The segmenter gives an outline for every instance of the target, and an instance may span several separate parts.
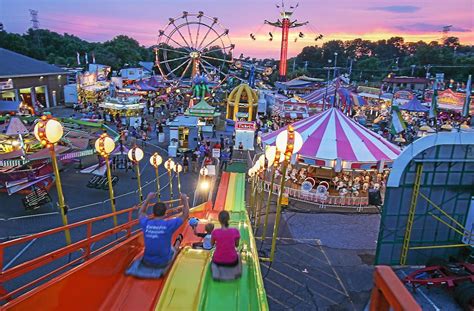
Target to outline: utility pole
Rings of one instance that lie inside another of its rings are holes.
[[[304,64],[304,70],[306,73],[308,65],[308,61],[305,61]]]
[[[296,64],[296,58],[294,58],[293,61],[293,66],[292,71],[295,72]]]
[[[334,66],[333,79],[337,78],[336,77],[336,71],[337,61],[337,57],[338,53],[336,51],[334,54]]]
[[[39,28],[38,12],[37,10],[29,9],[32,25],[32,29],[34,30],[38,30]]]
[[[413,78],[414,74],[414,73],[416,66],[414,63],[412,66],[411,64],[411,75]]]
[[[324,67],[323,69],[327,69],[327,77],[326,86],[325,95],[323,101],[323,112],[326,108],[326,102],[328,94],[328,90],[330,77],[330,73],[331,67],[329,66],[333,60],[329,59],[328,62],[328,67]]]
[[[282,36],[280,56],[279,71],[279,81],[286,81],[287,65],[288,40],[289,30],[291,28],[295,28],[303,26],[309,23],[305,22],[300,23],[295,20],[291,21],[290,19],[294,11],[286,11],[283,1],[281,5],[277,7],[281,8],[280,15],[282,20],[279,19],[275,22],[271,22],[265,19],[264,23],[272,26],[277,27],[282,29]],[[290,7],[291,10],[297,7]]]
[[[423,67],[426,69],[426,78],[428,79],[430,78],[430,74],[429,72],[432,67],[430,64],[427,65]]]
[[[350,58],[349,73],[348,71],[349,75],[349,80],[351,80],[351,76],[352,72],[353,64],[354,59],[352,58]]]

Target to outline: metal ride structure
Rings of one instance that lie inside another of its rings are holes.
[[[299,22],[296,20],[291,21],[290,19],[293,13],[293,11],[298,5],[294,6],[290,6],[290,10],[286,10],[284,2],[282,2],[281,6],[276,6],[281,9],[280,14],[282,20],[279,19],[275,22],[271,22],[265,19],[264,23],[272,26],[277,27],[282,29],[282,35],[280,55],[279,72],[279,81],[286,81],[287,63],[288,41],[289,32],[290,28],[295,28],[303,26],[309,23],[308,21],[304,22]]]
[[[235,46],[230,40],[229,35],[229,29],[225,28],[219,21],[217,17],[211,17],[206,15],[201,11],[197,13],[182,12],[182,15],[170,19],[167,25],[163,30],[159,30],[158,43],[155,49],[155,64],[163,78],[170,80],[176,80],[191,79],[198,74],[203,73],[207,75],[210,80],[220,80],[221,76],[225,76],[224,71],[226,65],[232,63],[232,51]]]

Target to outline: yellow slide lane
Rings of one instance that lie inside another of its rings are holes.
[[[205,275],[209,266],[209,260],[210,252],[200,249],[194,249],[187,247],[180,251],[173,265],[166,282],[155,310],[165,311],[181,310],[197,310],[200,299],[202,287],[202,283],[205,279]]]

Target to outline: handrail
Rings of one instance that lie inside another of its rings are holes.
[[[421,308],[391,268],[387,266],[376,266],[374,273],[374,287],[372,291],[369,311],[389,311],[387,310],[404,311],[408,310],[413,311],[421,311]]]
[[[16,239],[0,243],[0,301],[8,300],[15,295],[35,285],[45,279],[65,269],[82,260],[87,260],[93,255],[106,248],[123,240],[139,232],[139,230],[132,231],[133,227],[138,224],[139,220],[133,218],[133,212],[138,209],[135,205],[134,207],[81,221]],[[68,230],[86,225],[86,233],[85,237],[73,243],[37,257],[33,259],[10,268],[3,270],[3,257],[5,249],[10,247],[36,239],[52,235],[67,230]],[[1,285],[5,282],[11,280],[48,264],[77,251],[81,251],[82,255],[75,259],[20,287],[10,292],[3,292]],[[92,236],[92,224],[101,220],[115,217],[124,214],[128,214],[127,222],[103,231]],[[118,238],[111,242],[93,251],[91,249],[93,243],[123,231],[127,232],[126,236]],[[180,212],[183,208],[182,204],[167,210],[166,216],[170,216]]]

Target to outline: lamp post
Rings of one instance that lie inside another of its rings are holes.
[[[160,193],[160,188],[159,171],[158,169],[161,164],[162,164],[163,160],[161,156],[156,152],[150,157],[150,163],[155,169],[156,176],[157,194],[158,201],[160,201],[161,194]]]
[[[109,194],[111,205],[112,212],[115,213],[116,211],[113,186],[112,184],[111,171],[109,160],[109,156],[111,152],[112,153],[115,148],[115,143],[113,139],[106,133],[104,133],[96,140],[95,144],[95,148],[98,154],[104,158],[106,164],[107,172],[106,171],[108,183]],[[113,218],[114,222],[114,226],[117,226],[117,218],[115,214]]]
[[[328,60],[327,75],[327,80],[326,84],[325,95],[323,101],[323,111],[327,110],[326,109],[326,104],[328,93],[328,89],[330,81],[330,73],[331,67],[329,67],[332,61],[331,59]]]
[[[276,248],[276,239],[278,234],[279,226],[281,215],[281,203],[283,196],[285,184],[285,178],[288,165],[292,155],[298,152],[301,148],[303,144],[303,140],[300,134],[294,130],[293,126],[289,125],[287,130],[283,131],[277,136],[276,141],[276,147],[281,153],[284,158],[283,160],[282,173],[279,194],[277,203],[276,214],[274,229],[272,240],[270,256],[269,260],[273,261]]]
[[[178,193],[181,194],[181,189],[180,176],[180,172],[182,172],[183,168],[183,166],[181,164],[177,163],[174,167],[174,171],[175,171],[177,175],[178,187]]]
[[[135,146],[129,150],[128,154],[128,158],[135,164],[136,168],[136,173],[138,186],[139,200],[140,204],[142,203],[143,199],[140,175],[140,171],[139,162],[143,159],[144,155],[143,151],[142,151],[139,147]]]
[[[265,155],[267,159],[269,167],[273,165],[271,180],[266,204],[263,230],[261,237],[263,242],[266,237],[266,233],[268,224],[268,218],[270,206],[271,197],[272,195],[275,178],[277,168],[280,163],[281,155],[280,151],[274,146],[268,146],[265,151]]]
[[[334,66],[333,79],[337,78],[336,77],[336,73],[337,59],[338,53],[336,52],[334,52]]]
[[[173,200],[173,188],[171,171],[174,170],[175,164],[175,162],[170,158],[166,161],[165,161],[164,165],[168,172],[169,179],[170,193],[170,199]]]
[[[264,154],[262,154],[259,158],[257,164],[258,162],[258,175],[262,175],[260,179],[260,183],[257,183],[257,200],[255,205],[256,211],[255,227],[255,231],[257,231],[260,224],[261,214],[261,208],[262,210],[264,192],[263,189],[265,181],[266,159]]]
[[[67,212],[67,208],[65,204],[60,176],[58,166],[57,159],[54,147],[61,140],[63,133],[63,128],[60,122],[55,119],[50,115],[43,115],[36,124],[34,128],[34,134],[37,140],[40,141],[41,145],[49,149],[51,157],[58,197],[58,203],[61,214],[62,220],[64,226],[68,225]],[[65,230],[66,243],[71,245],[71,238],[69,230]]]

